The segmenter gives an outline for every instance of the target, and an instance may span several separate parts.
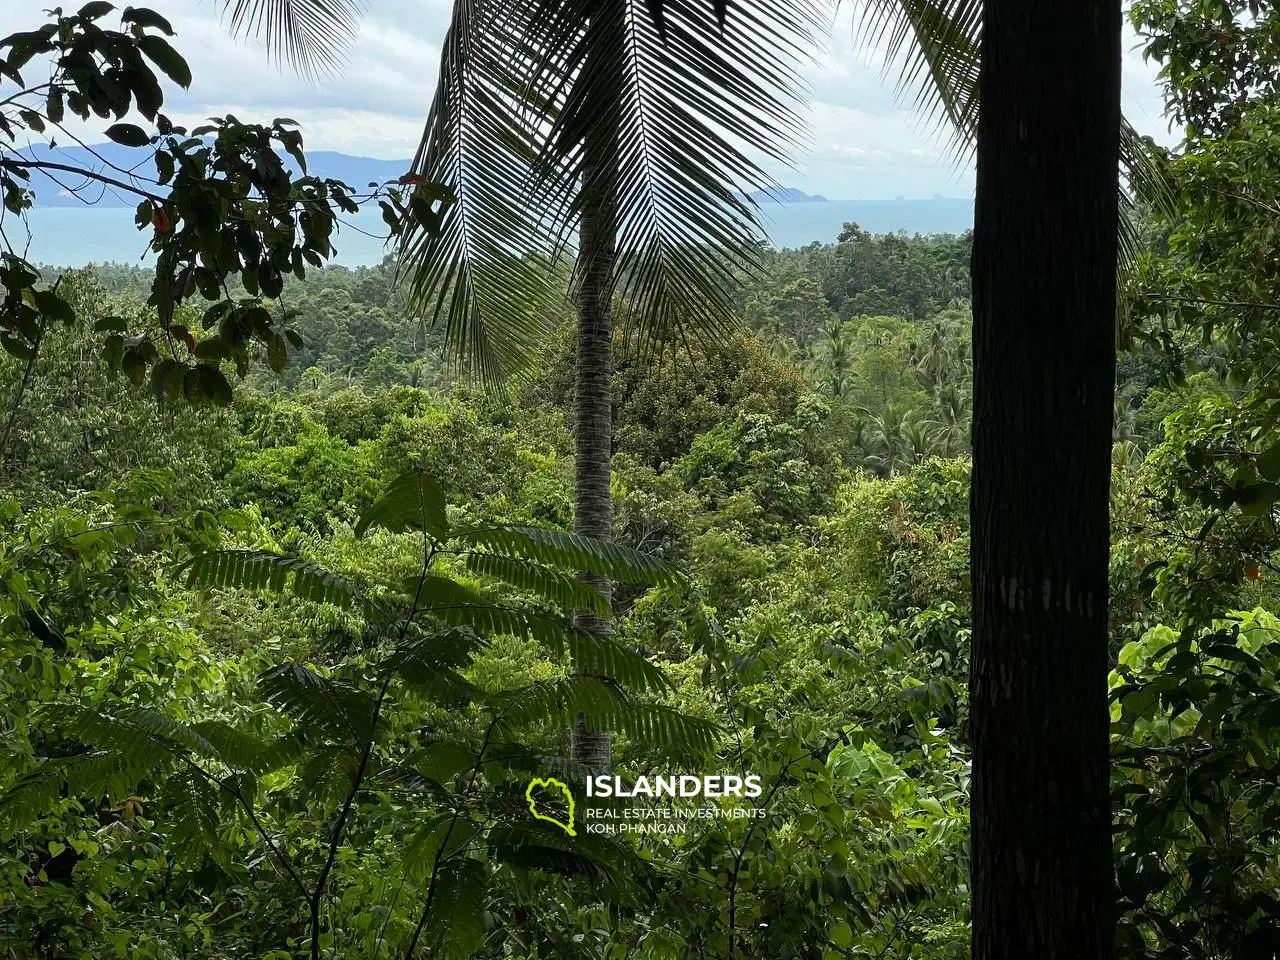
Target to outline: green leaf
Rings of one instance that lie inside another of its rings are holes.
[[[189,389],[188,396],[194,393],[196,397],[208,399],[218,406],[229,406],[233,399],[232,389],[224,374],[216,368],[205,364],[201,364],[187,370],[184,383],[185,388],[194,381],[194,385]]]
[[[473,768],[476,764],[477,758],[474,752],[457,744],[445,741],[438,741],[418,751],[409,758],[409,764],[424,776],[441,784],[445,784],[460,772]]]
[[[127,7],[122,14],[122,22],[131,23],[139,27],[159,29],[168,36],[174,36],[174,31],[169,21],[153,10],[146,8]]]
[[[155,364],[150,374],[150,386],[153,394],[158,398],[164,396],[175,398],[181,394],[185,370],[184,366],[170,357],[165,357]]]
[[[435,480],[417,472],[409,472],[399,476],[359,519],[354,533],[361,538],[371,526],[378,526],[394,533],[412,529],[421,529],[437,540],[448,539],[448,526],[445,508],[445,496],[443,490]]]
[[[489,647],[488,640],[466,626],[423,635],[401,644],[394,655],[385,662],[386,668],[396,673],[411,685],[429,694],[435,702],[441,705],[462,705],[483,700],[483,693],[457,671],[470,664],[477,653]]]
[[[38,133],[43,133],[45,129],[44,119],[38,112],[28,109],[20,109],[19,114],[23,122],[31,129]]]
[[[1280,442],[1274,444],[1256,457],[1256,466],[1258,474],[1268,481],[1280,481]]]
[[[278,375],[283,372],[287,363],[288,347],[286,340],[280,333],[274,333],[268,341],[267,346],[267,360],[269,368]]]
[[[190,68],[186,62],[168,42],[159,36],[148,34],[138,39],[138,46],[147,57],[171,80],[185,89],[190,86],[192,78]]]
[[[30,360],[34,353],[33,348],[24,342],[5,333],[6,334],[0,335],[0,345],[4,350],[17,359],[23,361]]]
[[[345,684],[324,676],[300,664],[288,663],[267,671],[258,678],[258,683],[265,696],[299,724],[304,731],[310,728],[341,736],[351,736],[359,740],[367,739],[371,732],[375,702],[368,695]]]
[[[170,153],[160,150],[155,153],[155,161],[157,169],[157,176],[158,182],[162,185],[166,185],[172,180],[175,170],[175,162],[173,157]]]
[[[38,290],[33,292],[36,307],[45,318],[71,325],[75,320],[74,307],[51,290]]]
[[[853,941],[853,934],[852,929],[847,922],[841,921],[831,928],[829,935],[831,942],[840,947],[847,948],[851,946]]]
[[[106,0],[93,0],[93,2],[87,3],[79,10],[77,15],[83,20],[90,21],[99,19],[115,9],[114,5]]]
[[[589,676],[571,676],[552,680],[536,682],[498,696],[495,705],[505,720],[515,724],[543,721],[569,726],[581,715],[592,729],[617,731],[673,756],[705,753],[714,749],[719,728],[709,721],[688,716],[663,705],[634,702],[614,683]]]
[[[150,144],[150,136],[139,126],[127,123],[117,123],[108,128],[105,132],[107,137],[117,143],[131,147],[143,147]]]
[[[223,721],[207,720],[190,725],[192,732],[198,735],[214,749],[218,759],[231,768],[245,770],[251,769],[262,757],[270,744],[249,733],[244,732]]]
[[[214,362],[229,358],[233,349],[221,340],[211,338],[198,342],[193,352],[195,357],[201,360]]]
[[[463,960],[472,956],[483,946],[485,936],[486,870],[480,861],[466,856],[449,860],[439,866],[436,893],[428,916],[425,954],[456,960]]]

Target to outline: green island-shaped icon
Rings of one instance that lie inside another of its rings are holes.
[[[565,830],[569,836],[576,836],[576,832],[573,826],[575,803],[573,796],[566,784],[556,778],[536,778],[529,783],[525,793],[531,813],[536,819],[545,821],[555,824]],[[538,802],[535,796],[535,790],[549,790],[554,789],[559,791],[567,802],[568,812],[567,823],[553,817],[540,813],[537,808]]]

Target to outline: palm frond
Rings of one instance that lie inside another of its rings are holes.
[[[972,151],[977,125],[979,89],[982,0],[856,0],[855,27],[867,48],[876,48],[883,56],[886,76],[896,68],[898,95],[912,95],[915,104],[931,121],[948,121],[955,137],[953,144],[960,157],[967,157]]]
[[[221,0],[224,14],[229,17],[234,35],[251,35],[264,40],[270,55],[282,62],[286,62],[305,76],[312,78],[337,72],[344,62],[344,49],[357,36],[361,4],[355,0]]]
[[[562,292],[555,288],[555,272],[543,260],[557,248],[555,233],[530,194],[533,161],[549,104],[532,104],[523,96],[537,52],[533,45],[538,29],[529,5],[512,5],[493,0],[457,0],[443,46],[436,90],[411,170],[428,181],[448,183],[453,195],[435,232],[411,224],[400,238],[400,269],[409,274],[409,305],[414,314],[445,325],[445,342],[451,353],[483,381],[495,383],[524,368],[537,351],[548,328],[550,305]]]
[[[295,558],[267,551],[241,550],[221,550],[198,554],[178,570],[186,573],[187,585],[193,587],[241,589],[259,592],[289,593],[301,599],[349,608],[361,602],[359,593],[348,580],[320,566]]]
[[[411,471],[397,476],[387,488],[360,517],[355,528],[356,537],[362,537],[370,527],[377,526],[396,533],[411,529],[423,530],[438,541],[448,537],[445,494],[439,483],[421,472]]]
[[[1131,334],[1129,319],[1132,302],[1130,290],[1138,256],[1142,252],[1133,213],[1139,204],[1170,220],[1176,216],[1177,205],[1174,187],[1163,151],[1148,138],[1141,137],[1126,119],[1122,124],[1120,140],[1121,162],[1128,184],[1128,190],[1122,190],[1120,199],[1119,264],[1119,287],[1117,329],[1117,346],[1126,347]]]
[[[734,295],[742,271],[756,271],[763,235],[756,208],[743,190],[777,185],[761,166],[762,158],[785,163],[804,138],[802,70],[816,48],[815,35],[822,25],[821,4],[807,0],[789,4],[745,0],[734,7],[732,27],[722,30],[707,0],[664,0],[661,28],[644,0],[543,0],[541,18],[571,23],[576,31],[547,34],[568,41],[563,58],[573,82],[553,92],[564,97],[538,160],[539,185],[552,202],[551,218],[567,237],[585,211],[607,197],[610,225],[603,240],[614,247],[613,283],[624,296],[623,330],[637,338],[642,353],[653,354],[667,346],[723,337],[733,326]],[[577,183],[599,180],[600,190],[580,190]]]
[[[413,170],[426,178],[450,184],[456,194],[437,237],[413,229],[402,246],[403,263],[413,272],[410,301],[433,317],[446,319],[446,340],[488,377],[520,367],[541,340],[547,306],[560,293],[543,261],[570,246],[587,198],[580,187],[585,169],[604,170],[612,208],[603,241],[617,246],[612,283],[628,297],[623,329],[636,334],[644,349],[721,335],[731,328],[738,271],[756,269],[762,233],[755,208],[743,189],[777,186],[761,165],[761,158],[784,160],[803,138],[801,70],[815,46],[814,35],[823,27],[822,0],[784,4],[747,0],[735,6],[730,27],[722,30],[717,5],[703,0],[663,0],[659,21],[649,0],[541,0],[516,7],[493,0],[459,0],[445,45],[439,84]],[[587,139],[587,130],[611,132]]]
[[[656,586],[663,585],[676,586],[684,583],[684,579],[675,567],[655,557],[609,540],[542,528],[514,527],[498,527],[464,531],[456,539],[465,546],[479,547],[496,554],[570,570],[584,570],[619,581],[640,583]]]

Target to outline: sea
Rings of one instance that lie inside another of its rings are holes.
[[[961,233],[972,227],[973,206],[972,199],[935,197],[928,199],[906,199],[863,201],[831,201],[765,205],[760,209],[770,241],[776,248],[797,248],[813,243],[833,243],[845,223],[856,222],[871,233]],[[41,264],[70,267],[99,263],[146,264],[147,236],[135,227],[131,207],[38,207],[28,211],[28,230],[7,214],[3,226],[9,245],[19,253],[25,248],[27,260]],[[344,219],[334,240],[337,264],[352,267],[378,264],[387,252],[385,227],[376,209]]]

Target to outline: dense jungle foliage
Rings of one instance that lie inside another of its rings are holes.
[[[5,655],[0,670],[0,955],[17,958],[654,958],[968,957],[970,236],[870,235],[852,223],[831,243],[768,253],[763,275],[743,278],[734,337],[651,358],[616,338],[612,542],[572,536],[574,353],[570,308],[525,377],[497,391],[463,381],[444,358],[443,334],[410,317],[393,266],[309,269],[279,281],[289,329],[248,340],[233,392],[173,389],[162,359],[131,366],[101,338],[148,325],[155,272],[119,264],[42,271],[63,310],[0,366],[0,629]],[[1280,181],[1271,61],[1278,18],[1268,9],[1142,0],[1132,17],[1169,76],[1171,109],[1188,127],[1188,142],[1169,159],[1175,195],[1168,209],[1136,212],[1143,249],[1127,279],[1112,454],[1111,697],[1118,949],[1122,957],[1266,958],[1280,951],[1280,573],[1276,210]],[[523,790],[531,777],[556,775],[580,794],[589,771],[565,759],[569,727],[584,717],[615,734],[613,770],[626,780],[674,771],[758,774],[761,818],[690,819],[685,832],[574,836],[532,816]],[[185,303],[165,323],[189,338],[194,370],[227,359],[202,311]],[[614,615],[612,634],[594,636],[573,622],[579,610]],[[587,567],[616,581],[611,603],[575,574]]]

